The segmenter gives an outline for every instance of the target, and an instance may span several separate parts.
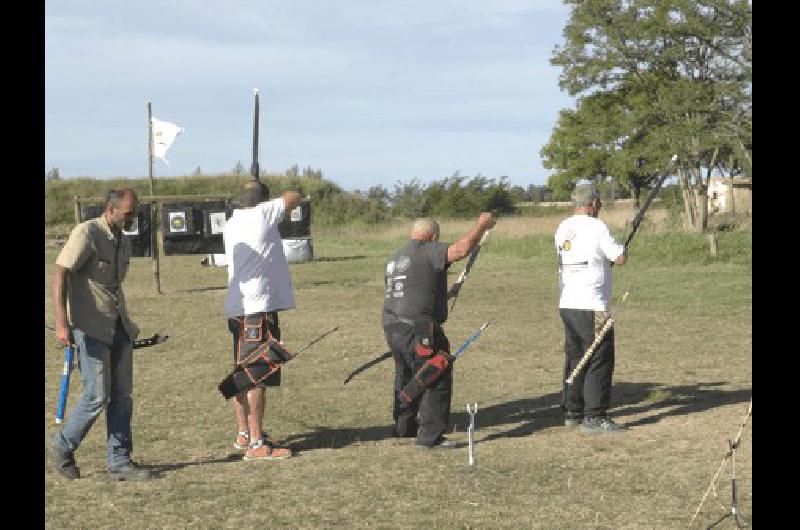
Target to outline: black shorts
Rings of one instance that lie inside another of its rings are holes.
[[[274,311],[266,313],[266,317],[262,322],[262,332],[263,342],[267,342],[269,335],[280,341],[281,333],[279,325],[278,313]],[[237,362],[238,358],[239,339],[241,332],[241,321],[231,317],[228,321],[228,326],[233,338],[233,370],[239,369]],[[257,385],[257,387],[264,388],[268,386],[280,386],[281,378],[281,370],[278,370]],[[264,316],[264,313],[257,313]]]

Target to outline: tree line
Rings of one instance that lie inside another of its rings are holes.
[[[482,176],[468,177],[455,173],[450,177],[424,184],[415,179],[405,183],[398,182],[390,189],[380,185],[361,191],[348,192],[332,182],[323,178],[321,170],[305,171],[306,176],[298,176],[290,170],[283,175],[265,175],[260,179],[269,186],[273,197],[289,189],[299,190],[303,195],[311,197],[312,219],[315,224],[337,225],[355,222],[379,223],[398,218],[413,218],[427,216],[447,218],[470,218],[483,211],[491,211],[496,214],[512,214],[517,212],[516,204],[526,201],[536,202],[553,199],[552,193],[544,186],[510,186],[506,177],[495,179]],[[102,197],[107,189],[118,186],[130,186],[142,196],[149,196],[149,178],[94,179],[90,178],[48,178],[45,183],[45,221],[46,225],[74,223],[73,197]],[[230,195],[233,200],[237,199],[244,182],[250,179],[250,174],[232,172],[213,176],[196,175],[156,179],[155,193],[162,196],[183,195]]]

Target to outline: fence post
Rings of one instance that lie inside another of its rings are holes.
[[[80,215],[80,202],[79,198],[76,194],[73,198],[74,202],[74,213],[75,223],[78,224],[81,222]]]
[[[710,250],[710,254],[712,257],[716,257],[718,253],[718,233],[715,231],[711,231],[713,232],[708,233],[708,237]]]

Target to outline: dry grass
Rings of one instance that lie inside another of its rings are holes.
[[[394,241],[405,238],[407,227],[393,226],[386,229],[315,231],[314,249],[323,260],[291,266],[298,309],[281,314],[285,343],[295,349],[337,324],[341,329],[286,366],[283,387],[269,391],[266,428],[290,442],[298,456],[284,462],[243,462],[231,447],[236,428],[231,408],[215,388],[230,367],[229,339],[223,314],[225,270],[200,267],[200,256],[168,257],[160,265],[165,296],[154,295],[151,260],[134,260],[126,291],[131,309],[146,335],[159,332],[172,335],[162,346],[135,351],[134,458],[161,470],[159,479],[144,483],[108,483],[105,478],[105,422],[98,421],[76,455],[84,478],[69,483],[48,468],[45,474],[45,515],[47,528],[237,528],[259,526],[279,528],[685,528],[740,424],[752,394],[751,274],[749,265],[726,263],[650,266],[635,263],[614,270],[616,292],[632,291],[617,327],[617,362],[612,400],[614,417],[632,428],[622,435],[592,437],[562,426],[558,406],[561,383],[563,335],[557,309],[557,283],[551,254],[522,258],[495,253],[488,242],[471,274],[446,328],[453,344],[461,344],[485,319],[494,322],[457,364],[453,405],[454,439],[465,440],[466,404],[477,402],[477,466],[468,468],[466,449],[425,453],[390,437],[392,368],[387,361],[342,386],[345,376],[357,366],[386,350],[380,326],[383,262]],[[63,353],[46,333],[45,427],[51,433]],[[504,219],[493,231],[493,242],[540,233],[549,239],[555,218]],[[751,427],[746,428],[737,460],[740,509],[752,516]],[[694,525],[705,526],[724,513],[730,498],[729,467]],[[444,222],[443,233],[451,238],[471,222]],[[46,294],[57,249],[46,247]],[[70,404],[78,398],[82,386],[74,376]],[[45,320],[52,322],[52,304],[47,297]],[[464,265],[453,266],[453,278]]]

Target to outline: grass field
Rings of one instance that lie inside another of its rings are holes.
[[[563,358],[563,331],[557,308],[558,289],[552,235],[560,216],[501,220],[487,240],[445,328],[453,344],[458,345],[488,319],[493,323],[455,366],[452,438],[466,441],[467,403],[478,403],[476,466],[467,467],[467,449],[420,452],[406,441],[390,438],[392,361],[382,363],[343,386],[343,379],[356,367],[386,350],[380,322],[384,259],[406,237],[407,225],[315,230],[315,262],[291,266],[297,309],[280,314],[284,343],[293,350],[338,324],[339,330],[285,366],[282,387],[268,391],[266,429],[289,442],[297,457],[281,462],[244,462],[232,447],[236,427],[231,407],[215,388],[230,369],[230,339],[224,316],[226,270],[200,267],[201,256],[167,257],[161,261],[162,296],[155,294],[150,259],[134,259],[125,287],[130,309],[145,337],[157,332],[171,336],[163,345],[134,352],[134,459],[159,469],[159,478],[143,483],[109,483],[105,474],[105,424],[100,418],[76,454],[83,478],[70,483],[48,467],[45,476],[45,515],[47,528],[519,528],[686,528],[742,421],[752,396],[752,235],[748,232],[721,232],[719,257],[709,259],[703,235],[667,233],[658,229],[658,217],[635,238],[628,265],[614,269],[615,299],[630,291],[616,328],[616,361],[611,415],[631,428],[619,435],[591,436],[563,426],[559,408]],[[52,429],[64,352],[46,332],[45,421],[47,435]],[[752,430],[747,424],[736,456],[739,509],[752,517]],[[705,527],[730,509],[730,469],[728,465],[692,526]],[[50,283],[57,247],[45,246],[46,322],[53,322]],[[453,241],[470,223],[443,222],[443,240]],[[607,220],[619,235],[626,213],[609,210]],[[82,386],[76,371],[71,387],[70,405],[78,399]],[[464,266],[462,261],[452,266],[451,283]]]

